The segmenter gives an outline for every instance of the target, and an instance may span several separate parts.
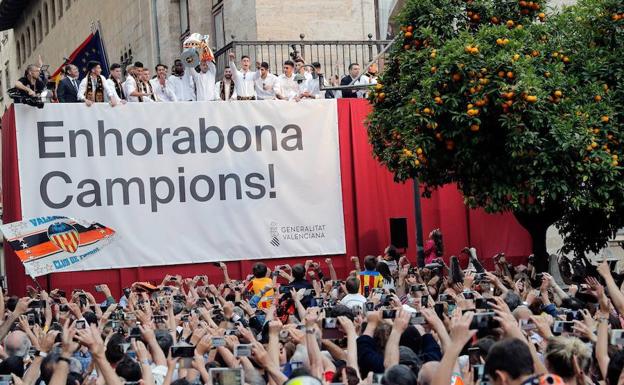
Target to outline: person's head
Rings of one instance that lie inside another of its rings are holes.
[[[65,66],[64,71],[65,75],[72,78],[77,78],[79,75],[79,71],[78,67],[72,64],[69,64]]]
[[[417,385],[417,377],[409,367],[404,365],[395,365],[385,371],[381,381],[381,385]]]
[[[283,72],[286,76],[290,77],[293,73],[294,69],[294,63],[290,60],[286,60],[283,65]]]
[[[177,58],[174,62],[173,71],[174,74],[183,75],[184,73],[184,66],[182,60],[178,59]]]
[[[39,77],[41,71],[39,66],[33,64],[29,64],[31,65],[28,65],[25,71],[25,75],[26,77],[30,77],[33,79],[35,79]]]
[[[399,257],[399,252],[397,248],[393,245],[388,245],[384,251],[384,259],[387,260],[398,261]]]
[[[444,250],[442,233],[440,229],[436,228],[437,229],[432,230],[429,235],[429,238],[434,241],[435,247],[436,256],[441,257],[443,256]]]
[[[518,339],[513,338],[499,341],[492,346],[487,356],[484,369],[486,374],[488,374],[493,385],[510,385],[534,373],[534,366],[531,353],[526,343]]]
[[[105,355],[106,358],[109,363],[114,365],[115,364],[124,358],[124,353],[123,349],[122,344],[125,343],[125,339],[123,335],[118,333],[114,333],[110,338],[106,346]]]
[[[357,63],[351,63],[349,66],[349,72],[351,76],[351,77],[355,78],[359,76],[360,74],[360,65]]]
[[[19,330],[15,330],[7,335],[4,342],[4,348],[7,355],[12,356],[25,357],[30,349],[31,345],[30,339],[28,337],[23,331]]]
[[[201,61],[199,66],[200,68],[201,73],[207,73],[209,69],[209,67],[208,62],[202,61]]]
[[[265,78],[269,72],[269,66],[267,62],[262,62],[260,65],[260,73],[262,78]]]
[[[294,64],[295,64],[295,68],[298,73],[303,73],[305,64],[302,58],[296,58]]]
[[[321,66],[320,62],[312,62],[313,72],[318,74],[321,73]]]
[[[617,385],[619,382],[619,378],[621,374],[624,367],[624,350],[621,350],[612,356],[610,360],[607,368],[606,383],[608,385]]]
[[[249,56],[245,55],[244,54],[241,58],[241,66],[244,70],[248,70],[250,66],[251,61]]]
[[[418,377],[417,381],[418,385],[431,385],[432,381],[434,377],[437,373],[439,369],[440,361],[429,361],[422,365],[421,369],[419,370]]]
[[[148,81],[150,78],[150,70],[148,68],[144,68],[141,73],[142,75],[141,77],[143,81]]]
[[[117,63],[113,63],[110,68],[110,74],[111,78],[113,78],[117,80],[121,80],[122,76],[122,70],[121,65]]]
[[[266,275],[268,270],[266,264],[265,264],[261,262],[257,262],[253,267],[252,270],[252,274],[253,274],[255,278],[264,278]]]
[[[72,370],[68,373],[66,381],[66,385],[79,385],[81,384],[83,380],[82,375],[78,372]],[[77,361],[77,359],[73,358],[71,359]],[[77,363],[80,364],[80,362]]]
[[[345,281],[345,285],[346,289],[349,294],[357,294],[359,291],[360,280],[356,277],[350,277]]]
[[[509,290],[503,297],[504,302],[507,304],[511,311],[513,311],[519,306],[523,303],[521,298],[516,292]]]
[[[375,270],[381,274],[383,278],[384,281],[388,282],[392,282],[393,280],[388,264],[384,261],[379,261],[376,266]]]
[[[365,270],[370,271],[375,271],[377,264],[377,259],[376,257],[372,255],[369,255],[365,257],[364,262],[364,266]]]
[[[170,333],[166,330],[159,329],[154,331],[155,337],[158,344],[165,355],[167,355],[170,349],[174,342],[172,337]]]
[[[7,375],[14,374],[19,377],[23,377],[24,371],[24,358],[20,356],[10,356],[3,360],[0,364],[0,375]]]
[[[157,76],[159,79],[163,79],[166,78],[168,70],[168,68],[166,65],[162,64],[157,64],[155,68]]]
[[[134,66],[135,69],[141,69],[141,71],[144,67],[143,63],[139,61],[136,61],[133,66]]]
[[[306,273],[304,265],[299,263],[300,264],[295,264],[292,268],[292,275],[295,280],[303,280],[305,277],[305,273]]]
[[[545,365],[549,372],[561,376],[566,382],[575,376],[574,365],[574,358],[576,357],[577,362],[581,370],[586,373],[591,363],[592,351],[580,339],[573,337],[562,337],[560,336],[549,339],[545,354]]]
[[[230,67],[228,66],[226,66],[224,70],[224,79],[231,80],[232,76],[232,71]]]
[[[378,73],[378,67],[376,63],[372,63],[368,68],[368,72],[369,74],[374,76],[375,75]]]
[[[125,356],[117,365],[115,368],[116,374],[121,377],[127,382],[134,382],[138,381],[142,379],[142,375],[141,368],[138,362],[137,362],[128,356]]]
[[[89,74],[93,76],[97,76],[101,75],[102,69],[100,63],[97,61],[92,61],[87,64],[87,69]]]

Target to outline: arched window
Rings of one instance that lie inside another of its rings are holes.
[[[32,47],[31,44],[32,39],[30,27],[28,27],[26,33],[26,41],[27,45],[26,46],[27,48],[26,53],[26,57],[29,58],[32,52],[31,47]]]
[[[49,32],[49,13],[48,2],[44,3],[43,12],[43,25],[46,37]]]
[[[55,26],[56,22],[56,0],[51,0],[51,28],[53,28]]]
[[[63,16],[63,8],[64,10],[63,4],[63,0],[58,0],[59,4],[58,8],[59,16],[59,21]]]
[[[38,34],[38,42],[41,43],[43,39],[43,27],[42,16],[41,11],[39,11],[37,16]]]
[[[37,45],[37,29],[35,19],[33,19],[31,23],[32,33],[32,47],[33,51],[36,49]]]
[[[21,62],[18,62],[19,65],[23,64],[26,60],[26,50],[25,37],[23,33],[21,36]]]
[[[21,44],[19,40],[16,42],[16,46],[17,60],[18,66],[21,65],[22,59],[21,48]],[[22,37],[23,39],[23,36]]]

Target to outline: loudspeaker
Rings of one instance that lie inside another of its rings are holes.
[[[390,218],[389,221],[390,226],[391,244],[400,249],[408,247],[407,224],[407,218]]]

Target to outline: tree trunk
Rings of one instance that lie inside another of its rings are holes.
[[[535,267],[538,272],[548,272],[549,268],[549,256],[546,245],[546,236],[547,230],[559,217],[558,210],[546,210],[541,213],[533,214],[514,212],[514,215],[518,221],[529,233],[532,239],[532,252],[535,257]]]

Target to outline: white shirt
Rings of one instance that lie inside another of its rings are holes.
[[[278,78],[274,74],[268,73],[264,79],[260,76],[254,81],[255,85],[255,90],[258,100],[268,100],[275,99],[275,90],[274,88]]]
[[[198,73],[194,68],[189,68],[188,70],[193,79],[196,86],[196,101],[209,101],[214,100],[215,92],[215,87],[216,67],[213,62],[208,62],[208,71],[205,73]]]
[[[215,95],[214,99],[217,100],[235,100],[237,96],[236,87],[236,86],[234,82],[234,87],[231,95],[227,95],[230,91],[230,85],[225,85],[224,93],[225,95],[225,99],[221,99],[221,85],[224,81],[220,81],[216,83],[215,88]]]
[[[111,87],[115,92],[115,96],[117,101],[120,102],[121,100],[117,94],[116,88],[115,87],[115,83],[113,79],[111,78],[107,79],[108,86]],[[125,90],[122,81],[121,86],[125,96]]]
[[[364,311],[367,300],[366,297],[358,293],[354,293],[356,294],[348,294],[343,297],[340,301],[341,304],[351,309],[352,309],[357,306],[361,307]]]
[[[229,65],[232,71],[235,84],[235,89],[238,96],[243,97],[252,97],[256,96],[255,87],[255,82],[256,78],[260,77],[260,71],[255,72],[249,71],[244,72],[238,70],[234,61],[230,61]]]
[[[292,100],[300,94],[299,84],[294,80],[295,76],[294,71],[290,78],[283,74],[280,75],[275,83],[275,88],[274,86],[275,93],[279,95],[283,98],[288,100]]]
[[[196,100],[195,91],[195,87],[193,79],[191,75],[191,71],[196,71],[192,68],[186,68],[183,76],[170,75],[167,79],[171,85],[173,91],[178,101],[192,101]]]
[[[311,77],[311,78],[307,80],[304,84],[304,90],[302,91],[308,91],[312,97],[316,98],[317,99],[325,98],[325,91],[321,91],[320,88],[320,79],[318,76],[317,78]],[[327,86],[325,79],[324,80],[324,85]]]
[[[111,100],[118,100],[114,87],[111,87],[107,80],[103,75],[99,75],[102,82],[104,94],[104,101],[107,102]],[[85,101],[85,95],[87,88],[87,81],[91,81],[92,89],[95,90],[96,88],[96,81],[89,75],[81,80],[79,87],[77,97],[79,101]]]
[[[165,81],[165,86],[162,85],[158,78],[154,78],[149,81],[156,96],[158,101],[163,102],[174,102],[178,100],[175,94],[172,89],[173,88],[167,79]]]
[[[371,83],[371,79],[367,76],[365,75],[361,75],[358,80],[355,81],[353,85],[374,84],[377,82],[375,80],[375,83]],[[357,97],[360,98],[366,98],[367,96],[368,90],[364,89],[360,89],[362,90],[357,90]]]
[[[139,102],[139,97],[135,96],[131,96],[131,93],[137,90],[137,85],[136,80],[132,75],[128,74],[126,78],[126,80],[123,84],[124,91],[128,102]]]

